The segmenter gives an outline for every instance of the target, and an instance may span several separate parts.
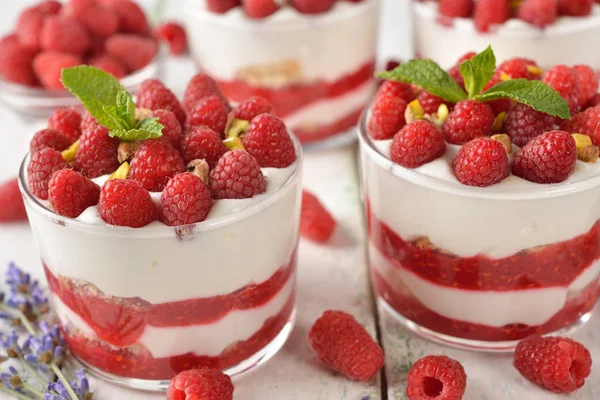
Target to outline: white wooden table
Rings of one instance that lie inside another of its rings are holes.
[[[365,254],[363,220],[359,194],[355,146],[305,155],[304,185],[316,193],[335,215],[340,225],[330,245],[320,246],[302,240],[299,252],[298,310],[296,326],[282,351],[260,369],[236,381],[235,399],[281,400],[344,399],[353,400],[404,399],[405,380],[410,364],[426,354],[445,354],[460,360],[467,371],[468,385],[464,400],[550,400],[558,397],[530,384],[511,367],[511,356],[470,353],[444,347],[425,341],[405,330],[382,310],[377,311],[369,286]],[[326,309],[342,309],[355,315],[374,336],[379,331],[386,355],[386,366],[381,377],[369,383],[352,382],[324,368],[311,352],[306,340],[307,332],[314,320]],[[0,182],[15,175],[21,158],[26,151],[29,137],[38,129],[44,126],[44,122],[22,117],[0,106]],[[27,224],[0,225],[0,273],[10,260],[14,261],[42,280],[41,265]],[[407,55],[407,43],[402,44],[399,39],[409,31],[405,20],[398,13],[405,8],[404,0],[387,0],[384,21],[387,37],[382,50],[384,54]],[[143,400],[164,399],[164,395],[128,390],[94,379],[92,385],[96,399]],[[193,75],[193,67],[188,59],[173,59],[168,62],[165,80],[179,95],[183,92],[187,77]],[[600,314],[572,336],[587,345],[596,361],[600,364]],[[600,368],[595,367],[584,388],[567,398],[579,400],[600,399]],[[2,0],[0,6],[0,30],[9,25],[23,3]],[[181,12],[178,0],[166,10],[169,15],[177,15]],[[0,393],[0,400],[8,399]]]

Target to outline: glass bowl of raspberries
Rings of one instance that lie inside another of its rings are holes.
[[[340,144],[355,139],[354,129],[362,111],[376,90],[376,82],[373,78],[376,55],[380,0],[328,0],[316,2],[292,1],[285,3],[270,0],[228,1],[187,1],[186,23],[190,51],[200,69],[218,82],[224,93],[231,101],[240,102],[252,96],[261,96],[267,99],[303,144]]]
[[[368,220],[368,251],[373,285],[380,303],[407,327],[430,339],[464,348],[497,351],[513,350],[518,340],[574,327],[587,320],[598,297],[600,269],[600,164],[598,158],[600,107],[594,105],[599,82],[591,67],[558,65],[531,77],[506,78],[505,65],[519,65],[522,72],[530,71],[531,60],[513,59],[496,66],[494,52],[489,48],[478,54],[460,58],[460,81],[430,60],[413,60],[379,76],[386,79],[361,121],[359,134],[365,209]]]
[[[143,80],[159,76],[162,65],[162,52],[142,9],[133,0],[70,0],[64,3],[51,0],[45,0],[23,10],[17,19],[12,32],[0,39],[0,52],[3,56],[0,62],[0,100],[16,111],[31,115],[48,117],[55,108],[77,106],[80,102],[65,89],[60,80],[61,69],[79,65],[91,65],[110,73],[121,80],[123,86],[133,94]]]
[[[213,80],[201,74],[192,78],[185,94],[188,105],[195,101],[194,113],[186,113],[175,95],[158,80],[142,81],[136,103],[116,78],[94,67],[80,66],[62,71],[65,84],[88,109],[83,117],[71,108],[55,111],[45,128],[34,135],[20,172],[20,183],[30,223],[40,252],[53,303],[73,354],[97,375],[121,384],[148,390],[162,390],[177,373],[195,367],[217,368],[232,376],[258,366],[278,352],[292,329],[295,312],[296,257],[301,199],[301,146],[264,99],[254,98],[231,109]]]

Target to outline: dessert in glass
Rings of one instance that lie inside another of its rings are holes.
[[[170,379],[181,371],[200,366],[219,368],[231,376],[250,370],[268,360],[281,348],[294,326],[296,262],[301,194],[301,146],[278,118],[270,114],[246,115],[278,127],[281,141],[275,144],[286,159],[273,160],[263,154],[255,139],[262,134],[254,123],[235,118],[230,124],[227,140],[221,142],[226,133],[198,124],[189,116],[183,133],[173,110],[181,109],[176,97],[157,80],[142,82],[135,117],[138,129],[129,133],[155,129],[139,122],[150,115],[158,118],[163,136],[134,141],[117,132],[116,136],[88,114],[82,119],[80,139],[60,153],[53,142],[40,140],[48,134],[35,134],[30,153],[21,166],[20,183],[29,219],[39,249],[56,313],[73,355],[97,375],[122,385],[149,390],[165,390]],[[207,99],[221,99],[220,93]],[[193,147],[201,142],[210,146]]]
[[[257,15],[239,5],[227,10],[216,10],[201,0],[187,0],[187,27],[190,50],[200,70],[216,80],[227,97],[235,103],[256,95],[266,98],[303,144],[329,140],[341,142],[355,137],[352,131],[362,111],[375,91],[376,85],[373,75],[375,64],[380,0],[349,1],[345,0],[320,2],[331,5],[325,9],[313,11],[294,7],[294,3],[276,7],[264,14]]]
[[[574,110],[570,121],[568,104],[553,88],[553,74],[569,67],[559,66],[546,72],[542,82],[524,80],[501,82],[504,88],[517,84],[542,90],[561,108],[560,117],[542,104],[533,104],[539,111],[523,104],[517,93],[508,112],[496,113],[486,100],[499,86],[493,87],[483,94],[471,93],[468,99],[458,84],[448,86],[454,95],[463,98],[456,103],[447,99],[436,111],[426,112],[418,99],[398,99],[406,82],[387,81],[363,116],[359,128],[360,148],[365,211],[368,224],[368,256],[373,286],[380,304],[408,328],[432,340],[464,348],[492,351],[511,351],[520,339],[533,335],[543,335],[587,321],[599,295],[600,259],[600,167],[596,134],[588,123],[600,114],[600,107],[591,106],[578,113]],[[434,68],[429,60],[416,60],[384,76],[401,81],[410,74],[410,68]],[[443,85],[418,80],[411,82],[434,91]],[[481,57],[475,56],[469,63],[480,66]],[[468,88],[474,81],[472,77],[464,77]],[[598,88],[597,79],[592,86],[593,94]]]

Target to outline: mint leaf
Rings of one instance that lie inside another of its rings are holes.
[[[396,81],[404,82],[414,84],[426,90],[432,94],[453,103],[466,99],[467,95],[451,76],[438,65],[430,60],[416,59],[400,65],[393,70],[376,74],[376,77]]]
[[[472,99],[480,101],[490,101],[504,98],[508,98],[524,104],[528,105],[537,111],[543,112],[552,116],[557,116],[563,119],[570,119],[570,112],[567,102],[553,89],[540,81],[523,79],[514,79],[502,82],[492,87],[484,93],[476,96]]]
[[[124,141],[135,141],[147,139],[157,138],[162,136],[162,129],[165,127],[159,122],[157,118],[145,118],[138,123],[136,128],[130,129],[114,129],[109,132],[110,137],[117,137]]]
[[[465,87],[470,97],[473,97],[479,94],[492,77],[494,73],[496,65],[496,58],[490,45],[487,49],[473,57],[472,59],[462,62],[460,66],[460,71],[465,83]]]
[[[118,93],[116,103],[116,117],[128,128],[134,128],[136,121],[135,116],[135,112],[136,106],[131,95],[128,91],[125,90]]]

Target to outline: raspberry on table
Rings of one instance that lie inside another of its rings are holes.
[[[204,367],[202,368],[192,369],[181,372],[173,378],[169,384],[166,395],[168,400],[204,399],[209,400],[233,400],[234,387],[229,376],[217,369]]]
[[[33,70],[32,65],[35,53],[27,49],[19,43],[16,35],[10,35],[3,37],[0,41],[0,54],[3,54],[0,58],[0,77],[7,81],[34,87],[38,82]]]
[[[33,195],[41,199],[46,200],[48,199],[48,184],[52,176],[56,171],[67,168],[68,166],[61,153],[53,148],[47,148],[31,155],[27,168],[27,181],[29,189]]]
[[[21,193],[19,189],[17,178],[13,178],[0,184],[0,223],[23,221],[27,219],[25,207]]]
[[[514,366],[524,377],[538,385],[557,393],[570,393],[583,386],[586,378],[591,374],[592,361],[590,353],[584,345],[568,338],[560,337],[533,337],[519,342],[514,353]]]
[[[91,178],[95,178],[115,171],[119,167],[118,156],[118,151],[119,139],[110,137],[108,129],[100,125],[96,125],[87,130],[84,130],[79,140],[79,146],[75,158],[75,164],[76,168]]]
[[[275,0],[243,0],[242,4],[244,11],[248,17],[256,19],[261,19],[271,15],[277,11],[279,7]]]
[[[557,130],[544,133],[536,137],[519,150],[515,156],[512,167],[513,174],[529,181],[539,183],[558,183],[567,179],[572,172],[575,166],[577,157],[575,141],[571,135],[564,131]]]
[[[517,17],[526,22],[540,28],[544,28],[552,24],[556,21],[557,15],[556,0],[524,0],[517,11]]]
[[[226,13],[229,10],[241,5],[241,0],[207,0],[208,9],[212,12],[220,14]]]
[[[481,32],[488,32],[491,26],[495,24],[501,24],[507,21],[510,17],[510,5],[508,0],[480,0],[476,2],[473,16],[476,28]]]
[[[60,151],[67,149],[71,145],[72,141],[66,136],[62,133],[56,130],[50,129],[42,129],[34,134],[30,142],[30,153],[33,154],[37,152],[46,148],[51,148]]]
[[[293,7],[300,12],[304,14],[317,14],[326,12],[330,10],[333,6],[336,0],[292,0],[291,3]]]
[[[322,362],[331,368],[341,373],[350,379],[360,381],[367,381],[373,378],[383,366],[385,361],[382,350],[362,325],[351,315],[342,311],[328,310],[314,323],[308,334],[308,341],[313,351]]]
[[[535,137],[543,133],[555,129],[555,118],[548,114],[541,112],[535,110],[529,106],[521,103],[517,103],[507,112],[504,124],[504,132],[510,136],[512,143],[520,147],[522,147]]]
[[[127,70],[123,64],[117,59],[107,54],[100,54],[88,60],[88,64],[107,72],[119,79],[125,77],[127,74]]]
[[[150,33],[150,28],[145,13],[136,2],[129,0],[99,0],[99,2],[112,11],[118,16],[119,26],[120,31],[128,33],[132,33],[144,35]]]
[[[112,179],[105,183],[101,190],[98,206],[98,211],[101,218],[107,223],[111,225],[139,228],[147,225],[157,219],[158,213],[157,209],[153,202],[149,192],[136,182],[132,180]]]
[[[502,73],[512,79],[517,79],[521,78],[531,80],[539,79],[541,74],[541,70],[539,70],[540,74],[538,74],[538,67],[535,61],[524,58],[513,58],[503,62],[497,67],[494,75],[498,80],[495,82],[499,84]]]
[[[260,167],[283,168],[290,166],[297,158],[294,144],[283,121],[277,117],[270,114],[261,114],[252,119],[248,129],[242,137],[245,149],[256,159]]]
[[[557,65],[547,71],[546,72],[543,77],[543,82],[550,86],[562,96],[568,104],[572,115],[579,110],[580,86],[578,77],[574,70],[565,65]]]
[[[100,187],[95,183],[80,173],[69,169],[63,169],[54,173],[49,182],[48,189],[49,202],[53,210],[57,213],[66,217],[75,218],[88,208],[97,204],[100,196]]]
[[[318,243],[325,243],[329,241],[335,230],[337,223],[335,219],[315,195],[304,189],[302,195],[302,201],[300,223],[300,234],[304,237]]]
[[[105,47],[108,54],[121,62],[131,71],[135,71],[140,69],[151,63],[158,51],[158,45],[155,39],[134,34],[115,34],[107,39],[105,43]]]
[[[186,165],[193,160],[204,159],[208,164],[211,170],[215,167],[218,161],[228,150],[217,133],[208,127],[202,125],[200,126],[194,126],[190,127],[190,131],[183,137],[181,144],[181,154]]]
[[[61,108],[54,110],[48,121],[48,128],[59,131],[70,139],[71,143],[75,142],[81,135],[81,125],[82,119],[80,114],[75,109],[69,108]]]
[[[165,187],[162,193],[160,201],[161,205],[159,219],[168,226],[176,226],[197,223],[205,220],[212,206],[211,193],[206,184],[197,176],[192,173],[186,172],[177,175],[170,180]]]
[[[559,15],[582,17],[590,15],[592,11],[594,0],[557,0],[557,6]]]
[[[453,161],[452,166],[455,175],[459,182],[465,185],[471,186],[484,187],[495,184],[501,181],[509,175],[509,160],[505,148],[501,142],[487,137],[479,137],[468,142],[462,146]]]
[[[187,53],[188,49],[188,44],[186,31],[184,29],[180,24],[173,22],[168,22],[160,25],[157,29],[156,34],[158,38],[167,42],[168,43],[171,54],[176,55],[181,55]]]
[[[440,131],[432,124],[426,121],[421,120],[417,120],[403,127],[399,132],[394,135],[390,150],[390,156],[392,161],[407,168],[416,168],[441,156],[445,151],[445,144],[444,139]]]
[[[579,100],[579,104],[582,108],[592,97],[598,93],[599,84],[598,75],[596,71],[589,66],[585,65],[575,65],[573,69],[579,81],[580,87]]]
[[[254,157],[246,151],[238,150],[232,150],[224,154],[219,160],[216,166],[210,172],[210,186],[213,199],[237,199],[250,198],[263,193],[266,191],[266,181],[258,163]]]
[[[473,12],[474,4],[474,0],[439,0],[439,10],[440,14],[446,17],[453,18],[467,18],[471,16]]]
[[[70,0],[69,5],[69,10],[73,15],[89,32],[95,36],[103,38],[107,38],[116,33],[119,28],[119,19],[115,13],[103,5],[93,0]]]
[[[425,90],[422,90],[416,98],[426,114],[437,114],[440,105],[445,104],[450,108],[450,104],[446,102],[441,98],[432,94]]]
[[[495,118],[491,108],[487,104],[472,100],[462,100],[456,104],[442,125],[442,133],[446,141],[453,144],[463,144],[477,137],[488,136],[492,134],[493,123]]]
[[[180,103],[175,95],[158,80],[154,79],[149,79],[142,82],[138,88],[136,104],[138,108],[146,108],[152,110],[164,109],[174,113],[182,126],[186,120],[186,114]]]
[[[177,174],[185,171],[185,166],[182,158],[178,151],[171,146],[167,141],[149,139],[142,142],[136,151],[134,156],[130,164],[129,178],[140,183],[142,187],[151,192],[158,192],[162,191],[170,179]]]
[[[600,144],[600,106],[594,106],[573,116],[571,120],[564,121],[560,128],[571,133],[581,133],[590,136],[596,145]]]
[[[158,120],[163,126],[162,133],[162,137],[166,138],[173,147],[178,150],[179,149],[183,134],[181,125],[173,112],[167,110],[163,110],[159,109],[153,111],[152,116],[158,119]]]
[[[41,47],[45,50],[51,50],[82,55],[90,48],[90,39],[88,33],[82,25],[75,19],[62,15],[48,16],[44,20],[43,27],[41,33]]]
[[[217,95],[213,95],[200,100],[188,116],[188,123],[193,126],[205,125],[224,137],[228,116],[228,111],[221,98]]]
[[[448,357],[440,355],[429,355],[420,359],[413,364],[408,374],[407,381],[406,394],[409,400],[461,400],[465,392],[467,379],[463,366],[457,361]]]
[[[16,23],[16,33],[18,40],[22,47],[28,51],[35,52],[39,51],[41,48],[41,33],[46,15],[35,7],[30,7],[23,10],[19,16]]]
[[[183,105],[184,109],[191,112],[200,101],[205,98],[214,95],[221,97],[224,100],[223,103],[227,103],[216,82],[212,78],[205,74],[200,73],[193,76],[188,83],[184,94]]]
[[[408,104],[403,100],[397,97],[389,95],[385,95],[376,97],[373,104],[370,117],[368,123],[368,132],[373,139],[380,140],[390,139],[406,124],[405,119],[405,111]]]
[[[407,83],[388,80],[385,80],[380,86],[377,93],[376,97],[385,96],[390,95],[399,98],[403,100],[407,103],[411,102],[416,97],[415,91],[411,85]]]
[[[236,118],[243,120],[251,121],[255,117],[261,114],[274,114],[274,107],[267,100],[262,97],[257,96],[253,96],[239,104],[234,111]]]
[[[82,58],[73,54],[63,52],[51,51],[41,51],[33,60],[33,69],[42,86],[48,89],[64,89],[61,80],[61,70],[64,68],[68,68],[82,64]]]

